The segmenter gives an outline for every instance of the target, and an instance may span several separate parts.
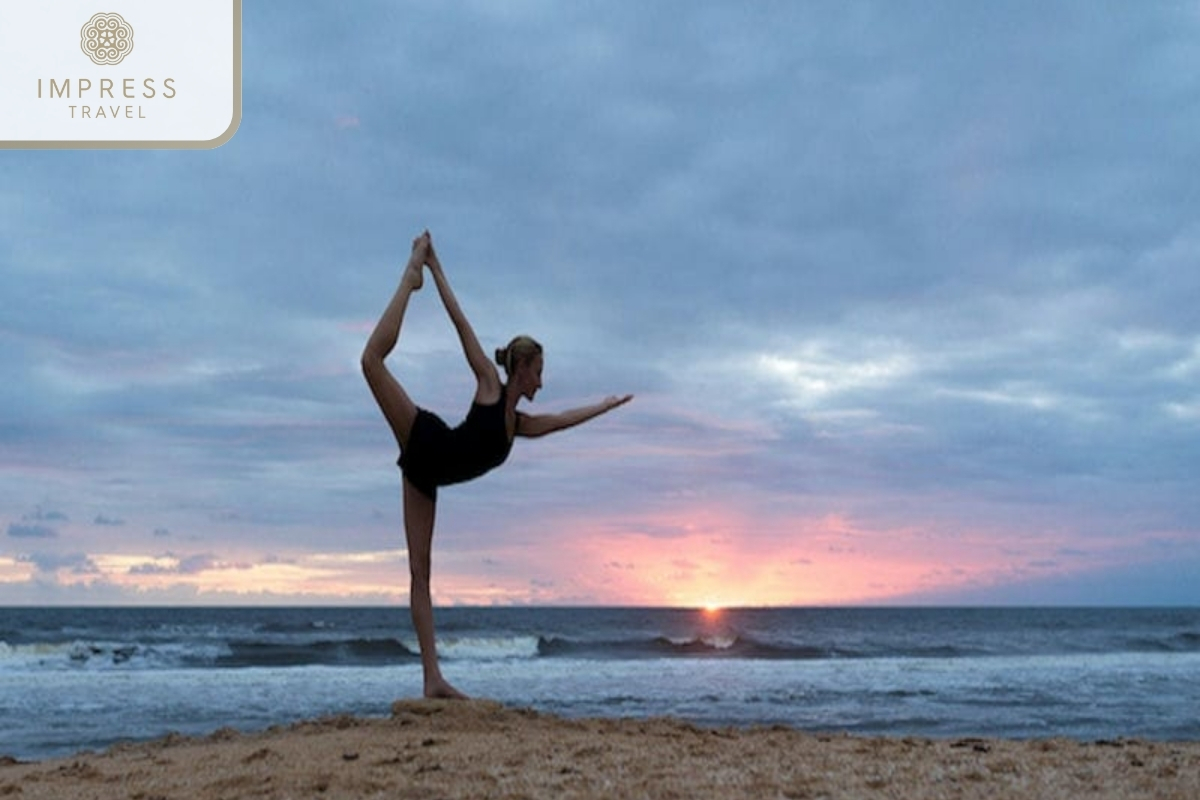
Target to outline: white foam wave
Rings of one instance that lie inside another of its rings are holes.
[[[737,642],[739,638],[735,635],[714,635],[712,636],[706,636],[701,638],[701,642],[708,646],[718,650],[727,650],[733,647]]]
[[[538,638],[533,636],[517,636],[513,637],[448,637],[438,640],[438,653],[446,659],[487,661],[495,660],[535,658],[538,653]]]
[[[220,656],[228,652],[228,647],[214,643],[158,643],[150,645],[121,642],[74,640],[65,642],[41,642],[12,645],[0,640],[0,670],[17,671],[27,670],[100,669],[160,669],[214,661]]]

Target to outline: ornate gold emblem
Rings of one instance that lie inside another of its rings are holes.
[[[120,63],[133,49],[133,29],[118,13],[97,13],[81,28],[81,49],[96,65],[112,65]]]

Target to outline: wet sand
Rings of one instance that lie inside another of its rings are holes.
[[[134,800],[222,800],[236,798],[809,798],[1144,798],[1194,800],[1200,796],[1200,742],[1168,743],[1125,740],[1087,743],[1064,740],[1034,740],[882,738],[802,733],[784,727],[710,729],[670,719],[566,719],[486,702],[417,701],[397,701],[390,719],[328,718],[252,734],[223,730],[204,738],[169,737],[51,761],[27,763],[0,760],[0,798],[84,798]]]

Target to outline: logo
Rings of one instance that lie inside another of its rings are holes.
[[[240,125],[242,98],[242,0],[0,0],[0,153],[6,149],[202,149],[218,147],[231,139]]]
[[[133,49],[133,29],[118,13],[96,13],[81,29],[81,49],[97,65],[118,65]]]

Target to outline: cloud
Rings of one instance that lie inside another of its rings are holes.
[[[95,575],[99,573],[98,567],[88,555],[79,553],[67,554],[36,553],[17,557],[17,562],[33,564],[40,573],[54,573],[60,570],[66,570],[75,575]]]
[[[106,526],[117,527],[122,526],[126,523],[123,519],[110,517],[103,515],[98,515],[93,519],[93,524],[100,526]]]
[[[57,510],[47,510],[39,506],[32,512],[22,515],[22,520],[26,521],[45,522],[65,522],[69,519],[65,513]]]
[[[196,554],[188,556],[177,556],[169,554],[157,558],[154,562],[147,562],[133,565],[128,568],[128,575],[197,575],[208,570],[228,568],[230,565],[224,563],[211,554]]]
[[[7,535],[12,538],[33,539],[46,539],[57,538],[58,534],[56,530],[48,526],[37,524],[33,525],[27,524],[10,523],[7,529]]]

